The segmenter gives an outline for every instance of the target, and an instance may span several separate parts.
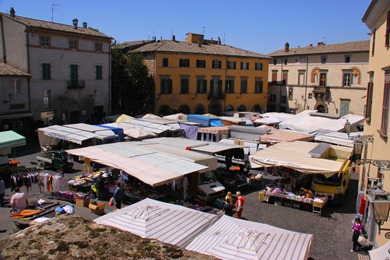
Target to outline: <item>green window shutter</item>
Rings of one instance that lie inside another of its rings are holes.
[[[78,65],[76,65],[72,64],[70,70],[71,68],[71,81],[75,82],[76,81],[77,83],[78,79]]]

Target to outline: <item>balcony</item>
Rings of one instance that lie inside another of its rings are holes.
[[[225,93],[216,93],[210,92],[208,95],[208,99],[211,100],[224,100],[226,97]]]
[[[72,81],[67,81],[67,88],[70,89],[80,89],[85,88],[85,81],[83,80],[70,80]]]
[[[329,101],[331,96],[330,88],[325,86],[315,86],[313,91],[312,91],[314,95],[315,99],[323,101]]]

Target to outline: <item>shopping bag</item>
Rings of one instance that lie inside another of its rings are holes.
[[[115,201],[113,197],[112,196],[108,202],[109,207],[110,206],[114,206],[115,205]]]
[[[368,244],[367,238],[363,235],[359,235],[358,239],[358,243],[363,246],[367,246]]]

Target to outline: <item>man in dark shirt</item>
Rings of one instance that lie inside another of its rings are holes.
[[[226,215],[232,216],[234,212],[233,213],[234,206],[231,202],[230,199],[227,199],[226,204],[224,204],[223,209],[223,211],[225,212],[225,216]]]
[[[123,198],[124,193],[122,187],[121,188],[121,183],[118,182],[117,185],[116,189],[115,189],[113,197],[115,201],[116,206],[119,210],[121,207],[121,206]]]

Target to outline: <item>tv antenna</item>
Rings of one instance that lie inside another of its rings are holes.
[[[204,30],[202,30],[202,34],[205,35],[205,31],[206,27],[204,25],[202,29]]]
[[[52,23],[54,20],[54,13],[55,7],[60,6],[60,5],[53,3],[52,4],[51,12],[52,14]]]

